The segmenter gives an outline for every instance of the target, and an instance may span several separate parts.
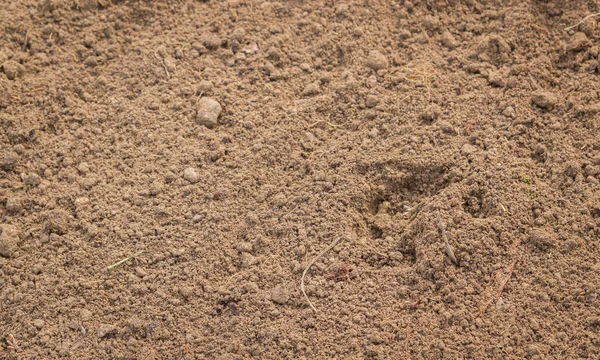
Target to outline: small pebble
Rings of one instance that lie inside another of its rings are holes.
[[[318,82],[313,82],[315,83],[308,84],[304,89],[302,93],[303,96],[310,96],[318,94],[320,87],[320,86]]]
[[[13,256],[17,248],[17,244],[19,240],[19,231],[15,226],[6,224],[2,224],[0,227],[0,256],[9,258]]]
[[[217,123],[217,121],[221,113],[222,109],[221,105],[215,100],[211,98],[206,97],[202,97],[198,102],[197,107],[196,120],[200,125],[204,125],[208,128],[213,128]]]
[[[99,338],[103,338],[112,334],[116,333],[117,329],[114,325],[108,324],[100,324],[98,328],[97,335]]]
[[[289,301],[290,295],[289,291],[284,287],[280,285],[271,290],[271,299],[274,303],[282,305],[287,303]]]
[[[91,311],[87,309],[81,309],[79,314],[82,321],[88,321],[92,316],[93,315]]]
[[[389,64],[387,57],[380,52],[376,50],[371,50],[368,55],[366,62],[367,67],[368,67],[376,71],[387,68]]]
[[[240,251],[242,253],[247,253],[252,252],[253,248],[252,244],[249,242],[243,242],[239,244],[238,243],[237,250]]]
[[[206,33],[201,36],[200,40],[202,44],[203,45],[208,49],[214,50],[218,48],[221,44],[222,43],[219,37],[216,35],[212,33]]]
[[[14,80],[19,77],[24,73],[25,69],[22,65],[17,62],[13,60],[9,60],[2,64],[1,69],[9,80]]]
[[[90,171],[90,167],[88,163],[84,162],[81,162],[78,166],[78,168],[77,168],[80,173],[85,174],[89,172]]]
[[[477,147],[467,143],[468,144],[464,144],[461,149],[461,153],[463,156],[467,156],[476,152],[477,151]]]
[[[456,47],[456,43],[455,39],[452,34],[448,31],[446,29],[442,35],[442,37],[441,42],[443,46],[449,49],[453,49]]]
[[[582,51],[586,49],[592,45],[592,43],[591,42],[583,32],[578,32],[571,38],[571,42],[567,45],[567,49],[568,51],[577,52]]]
[[[23,180],[26,185],[31,186],[36,186],[40,184],[41,183],[41,179],[39,175],[37,173],[33,172],[26,174]]]
[[[43,328],[45,324],[44,320],[40,319],[37,319],[33,321],[33,325],[38,329],[39,329]]]
[[[376,95],[368,94],[365,101],[365,105],[369,108],[373,108],[378,105],[379,101],[378,97]]]
[[[541,229],[536,229],[531,231],[529,237],[529,241],[535,246],[541,250],[546,250],[554,246],[556,241],[555,239],[555,235],[545,230]]]
[[[23,209],[23,203],[21,199],[17,197],[10,197],[8,198],[7,198],[5,207],[8,213],[13,214],[15,214],[19,212]]]
[[[211,94],[214,87],[213,83],[212,82],[207,80],[203,80],[198,84],[197,91],[198,94],[206,95],[210,95]]]
[[[557,100],[556,96],[549,92],[545,91],[536,91],[532,96],[532,102],[537,106],[541,108],[549,110],[553,108],[556,104]]]
[[[421,115],[421,118],[426,121],[431,122],[435,121],[439,116],[442,110],[440,106],[436,104],[430,104],[424,111]]]
[[[505,116],[514,119],[516,118],[516,113],[513,107],[511,106],[509,106],[501,113]]]
[[[438,128],[447,134],[455,134],[456,132],[453,126],[449,123],[445,121],[440,121],[438,124]]]
[[[196,183],[200,180],[200,176],[195,169],[190,167],[191,168],[186,168],[183,173],[183,178],[186,180],[191,183]]]
[[[488,80],[489,84],[490,84],[497,87],[503,87],[507,84],[506,83],[503,76],[498,72],[494,71],[490,71],[488,75]]]

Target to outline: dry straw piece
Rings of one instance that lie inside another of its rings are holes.
[[[309,305],[314,312],[317,312],[317,310],[312,303],[306,293],[304,283],[306,275],[308,272],[311,266],[318,260],[326,253],[334,247],[341,239],[341,237],[338,237],[324,250],[318,255],[314,258],[311,261],[305,269],[302,275],[301,282],[301,290],[303,294]]]

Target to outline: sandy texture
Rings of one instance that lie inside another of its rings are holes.
[[[600,10],[594,1],[519,1],[447,0],[265,1],[7,0],[0,3],[0,359],[283,359],[597,358],[600,351],[600,84],[599,77],[600,32],[595,17],[567,31],[563,29]],[[338,243],[317,260],[306,274],[306,293],[318,312],[311,310],[299,287],[306,265],[338,239]]]

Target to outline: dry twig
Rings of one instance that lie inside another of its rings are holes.
[[[493,274],[493,278],[490,280],[490,284],[484,292],[484,298],[487,298],[480,307],[480,314],[484,314],[491,303],[500,298],[505,287],[512,276],[514,269],[514,267],[518,259],[518,254],[517,249],[521,242],[519,239],[516,239],[510,247],[510,251],[513,255],[514,259],[505,269],[499,269]],[[496,290],[494,293],[494,285]]]
[[[494,279],[492,280],[495,284],[497,288],[496,292],[488,295],[488,299],[484,302],[480,308],[480,312],[482,315],[486,311],[489,306],[495,299],[499,299],[506,285],[511,277],[517,260],[515,258],[508,267],[504,269],[498,269],[494,274]]]
[[[308,126],[308,128],[311,128],[316,126],[317,125],[324,123],[334,128],[339,128],[339,126],[337,125],[324,120],[320,120]]]
[[[22,51],[26,51],[29,40],[29,35],[30,31],[28,30],[26,33],[26,34],[22,47]]]
[[[589,19],[598,16],[600,16],[600,13],[594,13],[596,14],[591,14],[585,17],[580,21],[576,24],[572,26],[568,27],[564,29],[566,31],[576,27],[583,23]]]
[[[169,78],[171,77],[171,76],[169,71],[164,60],[164,57],[162,58],[158,56],[157,52],[154,52],[154,57],[161,62],[162,65],[166,73],[168,79]]]
[[[458,265],[458,262],[456,258],[452,248],[449,243],[448,240],[445,229],[445,227],[439,214],[437,214],[437,220],[438,224],[437,224],[443,240],[444,240],[444,244],[445,248],[447,254],[454,263],[454,264]]]
[[[337,237],[330,245],[311,261],[305,269],[302,275],[301,282],[301,290],[303,294],[309,305],[314,312],[317,312],[317,310],[312,303],[306,294],[304,282],[306,275],[308,272],[311,266],[318,260],[327,252],[333,248],[341,239],[341,237]]]

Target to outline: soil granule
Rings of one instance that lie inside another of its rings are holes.
[[[600,351],[600,31],[595,16],[568,30],[564,30],[599,10],[595,1],[373,0],[338,1],[192,0],[9,0],[0,2],[0,359],[312,359],[597,358]],[[316,310],[311,309],[299,286],[306,266],[337,239],[337,243],[311,266],[305,277],[306,293]]]

